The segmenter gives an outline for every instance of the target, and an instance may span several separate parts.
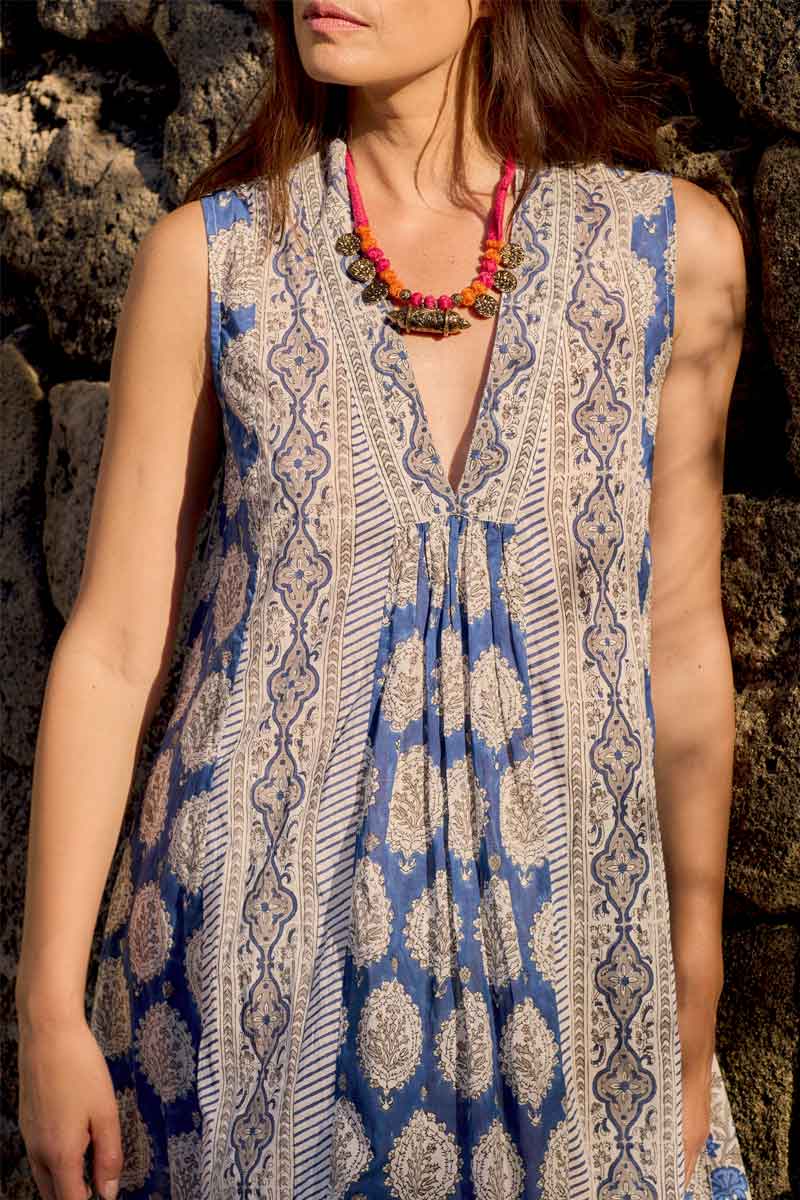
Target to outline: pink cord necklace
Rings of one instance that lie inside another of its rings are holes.
[[[334,244],[341,255],[358,255],[346,268],[349,276],[364,285],[362,296],[365,302],[370,303],[389,297],[397,307],[386,314],[390,323],[400,331],[448,335],[468,328],[472,323],[455,311],[459,307],[470,308],[478,317],[486,318],[496,315],[498,299],[490,293],[490,288],[499,293],[512,290],[519,282],[513,270],[523,261],[524,255],[518,243],[503,240],[502,234],[507,193],[516,170],[514,159],[506,159],[487,225],[478,272],[469,285],[456,292],[437,297],[408,289],[400,279],[371,231],[349,148],[345,155],[346,174],[354,226],[353,231],[341,235]]]

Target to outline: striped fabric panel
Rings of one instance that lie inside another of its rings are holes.
[[[517,522],[520,539],[525,597],[529,673],[531,690],[535,780],[545,808],[550,839],[549,852],[552,900],[562,928],[568,928],[569,880],[568,807],[566,745],[567,718],[563,697],[560,604],[551,545],[547,506],[547,447],[547,414]],[[589,1200],[590,1178],[572,1077],[568,939],[562,938],[554,955],[555,983],[566,1094],[570,1167],[569,1200]]]
[[[224,725],[224,734],[214,769],[208,802],[203,887],[202,984],[202,1032],[198,1055],[197,1084],[198,1102],[203,1119],[203,1163],[202,1168],[203,1196],[210,1200],[215,1193],[214,1181],[210,1178],[219,1088],[219,1044],[218,996],[219,972],[216,958],[222,934],[225,864],[230,838],[231,821],[229,810],[230,775],[238,743],[244,728],[244,689],[249,663],[249,622],[245,620],[242,642]]]
[[[352,455],[356,510],[354,578],[344,623],[348,634],[342,661],[339,716],[320,802],[316,843],[316,861],[319,908],[318,946],[294,1093],[294,1200],[315,1200],[328,1195],[327,1178],[345,948],[349,920],[360,772],[368,725],[381,623],[393,540],[386,534],[394,519],[362,425],[354,405]]]

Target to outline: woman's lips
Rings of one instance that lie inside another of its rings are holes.
[[[364,26],[352,22],[337,18],[325,17],[307,18],[307,23],[313,30],[321,32],[330,30],[341,29],[349,29],[353,30],[363,28]]]
[[[312,2],[307,8],[304,14],[304,20],[314,31],[321,32],[340,30],[350,30],[364,28],[365,24],[343,9],[334,4]]]

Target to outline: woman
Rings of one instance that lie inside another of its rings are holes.
[[[140,246],[116,337],[111,407],[80,593],[50,669],[37,756],[24,944],[19,975],[21,1123],[37,1184],[45,1197],[82,1197],[82,1154],[91,1143],[93,1182],[103,1197],[354,1197],[747,1198],[749,1194],[713,1042],[722,979],[721,914],[733,739],[731,667],[719,596],[720,496],[726,411],[740,350],[745,288],[743,249],[734,220],[714,197],[657,169],[640,74],[603,54],[589,10],[538,2],[351,0],[346,8],[298,0],[269,6],[275,44],[274,87],[254,123]],[[91,935],[141,739],[164,685],[187,562],[221,454],[224,466],[201,596],[193,616],[177,698],[114,882],[90,1026],[81,1004]]]

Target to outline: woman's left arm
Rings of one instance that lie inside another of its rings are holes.
[[[709,1130],[711,1071],[718,1001],[723,984],[722,914],[734,739],[734,697],[730,654],[721,605],[720,580],[722,475],[728,405],[741,350],[745,312],[746,274],[743,247],[734,218],[717,198],[686,180],[674,179],[677,242],[675,325],[671,361],[662,387],[653,474],[651,507],[652,571],[652,690],[656,732],[655,760],[657,799],[668,885],[683,1065],[684,1141],[688,1184]]]

